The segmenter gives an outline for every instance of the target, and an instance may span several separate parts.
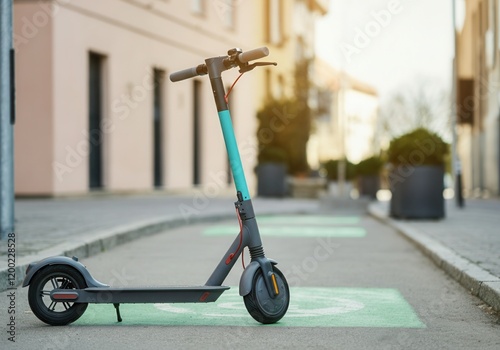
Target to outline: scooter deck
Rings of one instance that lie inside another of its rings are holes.
[[[126,288],[109,287],[107,288],[89,288],[69,291],[62,289],[56,289],[51,292],[51,296],[52,300],[57,301],[63,300],[68,302],[83,303],[111,303],[115,304],[124,303],[192,303],[213,302],[217,300],[222,293],[230,288],[226,286],[190,286],[186,287],[176,286],[174,287],[148,287]]]

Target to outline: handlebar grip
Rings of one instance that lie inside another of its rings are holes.
[[[255,49],[244,52],[240,54],[239,54],[238,58],[241,63],[247,63],[250,61],[258,59],[265,57],[269,55],[269,49],[266,47],[262,47]]]
[[[197,76],[206,74],[206,67],[204,64],[198,65],[200,66],[190,68],[175,72],[170,75],[170,81],[175,82],[195,77]]]

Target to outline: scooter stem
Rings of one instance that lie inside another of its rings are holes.
[[[234,181],[237,193],[238,200],[235,204],[242,221],[242,241],[240,245],[239,237],[237,237],[205,285],[221,285],[245,246],[249,248],[252,260],[258,262],[263,272],[265,282],[270,295],[274,297],[277,293],[272,280],[273,273],[271,262],[265,257],[259,232],[253,209],[247,184],[235,136],[229,109],[225,97],[225,91],[221,76],[222,72],[233,67],[232,63],[227,61],[227,57],[214,57],[205,60],[217,109]],[[232,258],[227,258],[232,254]]]
[[[205,60],[219,117],[220,122],[232,172],[233,177],[237,192],[241,193],[243,201],[251,199],[250,198],[249,192],[239,152],[235,136],[228,105],[225,99],[225,91],[221,76],[222,71],[227,70],[224,62],[227,57],[215,57]]]

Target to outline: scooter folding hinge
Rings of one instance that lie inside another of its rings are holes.
[[[255,216],[252,205],[250,200],[246,200],[244,201],[241,196],[241,192],[238,192],[238,201],[234,202],[237,211],[239,216],[243,221],[254,218]]]
[[[236,207],[238,211],[238,213],[241,219],[242,220],[244,221],[255,217],[255,215],[253,211],[248,208],[246,208],[237,202],[236,205]]]
[[[246,212],[244,208],[243,207],[241,202],[235,202],[235,206],[239,216],[241,220],[245,220],[246,218]]]

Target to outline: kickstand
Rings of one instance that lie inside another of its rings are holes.
[[[116,310],[117,317],[117,321],[119,322],[122,322],[122,319],[120,314],[119,307],[120,304],[119,303],[115,303],[113,304]]]

